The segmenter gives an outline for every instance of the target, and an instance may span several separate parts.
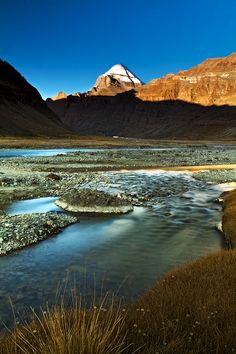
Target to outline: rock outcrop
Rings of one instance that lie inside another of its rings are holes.
[[[47,104],[42,98],[37,90],[32,86],[8,63],[0,59],[0,135],[14,136],[17,135],[25,136],[30,135],[63,135],[68,134],[68,130],[64,128],[60,120],[56,114],[48,108]]]
[[[208,59],[199,65],[189,70],[182,71],[175,75],[171,74],[167,75],[162,78],[153,80],[145,86],[140,87],[137,91],[137,97],[145,101],[181,100],[187,102],[200,104],[205,106],[218,105],[227,105],[236,106],[236,53],[234,53],[228,57],[222,58]]]
[[[59,91],[57,95],[51,98],[53,101],[54,101],[67,98],[69,96],[63,91]]]
[[[133,210],[133,206],[125,199],[118,195],[114,195],[101,191],[95,190],[88,188],[84,188],[79,190],[74,190],[64,195],[55,202],[56,205],[68,211],[74,212],[87,213],[110,214],[117,214],[126,213]]]

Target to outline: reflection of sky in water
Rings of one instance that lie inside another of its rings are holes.
[[[3,150],[5,149],[0,149],[0,158],[20,157],[47,156],[54,156],[58,154],[64,154],[72,152],[83,152],[114,151],[120,151],[124,150],[137,151],[141,149],[135,148],[127,148],[129,149],[121,148],[80,148],[72,149],[66,148],[62,148],[60,149],[11,149]],[[181,148],[169,147],[165,147],[167,148],[147,148],[144,150],[158,150],[156,151],[165,150],[177,150]]]
[[[7,150],[1,150],[0,148],[0,158],[20,157],[41,156],[53,156],[59,154],[65,154],[71,152],[78,151],[78,149],[32,149],[21,149],[13,150],[15,149]]]
[[[41,198],[37,199],[29,200],[18,201],[8,207],[7,212],[7,213],[11,215],[24,214],[39,213],[43,213],[53,211],[58,212],[56,211],[61,211],[61,208],[57,207],[54,203],[54,201],[58,198],[45,197],[47,198]]]
[[[123,184],[131,187],[131,183],[142,184],[160,192],[172,192],[165,197],[155,199],[155,207],[135,207],[134,211],[128,214],[115,216],[81,216],[79,223],[70,226],[54,237],[5,257],[0,257],[0,313],[2,317],[7,316],[9,310],[6,304],[6,300],[9,295],[18,310],[25,304],[37,307],[45,301],[53,301],[55,292],[58,286],[69,273],[71,277],[85,294],[93,296],[94,286],[99,293],[102,285],[105,290],[117,291],[130,302],[147,289],[167,271],[177,265],[217,250],[221,248],[221,235],[216,232],[215,225],[220,219],[221,206],[213,202],[220,192],[216,189],[185,175],[171,176],[166,173],[153,175],[129,173],[130,175],[117,175],[114,184],[118,184],[119,189]],[[35,200],[16,202],[9,209],[10,213],[15,213],[29,210],[33,212],[55,210],[54,198],[40,198]],[[182,186],[188,186],[188,190]],[[93,284],[96,277],[96,285]]]

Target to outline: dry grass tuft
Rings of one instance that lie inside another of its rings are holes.
[[[62,300],[60,306],[54,306],[53,308],[42,311],[40,316],[33,312],[34,320],[31,324],[16,325],[13,331],[2,336],[2,342],[0,349],[0,354],[16,354],[20,353],[29,354],[76,354],[80,353],[93,354],[116,354],[123,353],[127,349],[124,330],[125,313],[110,300],[108,308],[106,305],[106,297],[99,306],[95,306],[88,310],[82,308],[80,301],[74,297],[72,308],[69,311]]]

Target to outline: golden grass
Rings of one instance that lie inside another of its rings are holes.
[[[144,349],[139,353],[163,353],[167,354],[212,353],[229,353],[236,348],[236,250],[232,251],[224,251],[201,259],[191,264],[184,266],[169,273],[139,300],[131,309],[128,318],[131,327],[135,325],[136,335],[128,333],[128,341],[132,341],[140,345],[144,344]]]
[[[180,166],[170,166],[158,167],[158,170],[170,171],[174,171],[193,172],[198,172],[206,170],[227,170],[236,169],[236,164],[223,164],[219,165],[198,165],[190,166],[192,165]],[[156,166],[155,168],[145,168],[146,171],[153,171],[157,170]]]
[[[2,335],[2,342],[0,348],[0,354],[16,354],[20,353],[31,354],[76,354],[80,353],[93,354],[116,354],[123,353],[127,348],[126,343],[126,337],[123,331],[125,318],[125,313],[118,307],[114,308],[114,302],[110,302],[108,308],[104,307],[106,304],[105,297],[98,307],[94,306],[92,309],[88,310],[83,309],[78,299],[74,298],[73,304],[71,310],[67,310],[62,300],[61,306],[55,306],[42,312],[40,316],[33,312],[34,319],[32,323],[21,325],[16,325],[14,330],[9,334]]]
[[[124,311],[113,303],[104,311],[104,302],[96,309],[84,310],[76,300],[71,310],[66,310],[63,304],[43,312],[40,318],[35,315],[34,321],[29,325],[18,325],[14,330],[3,337],[0,349],[0,354],[16,354],[20,353],[35,354],[80,354],[137,353],[152,354],[156,353],[169,354],[204,354],[215,353],[222,354],[236,351],[236,250],[219,252],[177,269],[169,273],[133,305],[129,307]]]
[[[228,241],[229,245],[232,249],[236,247],[236,189],[226,194],[228,195],[224,198],[223,207],[222,228],[225,235],[226,240]]]

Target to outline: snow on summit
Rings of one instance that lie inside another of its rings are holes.
[[[117,80],[129,83],[132,83],[136,85],[142,85],[142,81],[135,76],[128,68],[121,64],[117,64],[112,67],[112,68],[102,75],[103,77],[108,76],[110,76]]]
[[[134,89],[139,86],[143,84],[141,80],[131,72],[128,68],[121,64],[116,64],[106,72],[98,77],[93,87],[87,93],[87,95],[95,95],[114,96],[117,94]]]

